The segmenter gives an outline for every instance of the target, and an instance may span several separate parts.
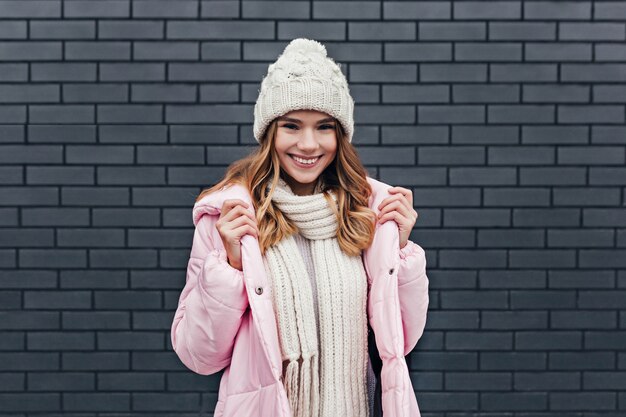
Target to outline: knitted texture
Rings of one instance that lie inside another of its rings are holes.
[[[347,81],[339,66],[332,58],[328,57],[325,46],[317,41],[304,38],[299,38],[291,41],[275,62],[269,65],[267,74],[262,81],[260,90],[254,109],[254,120],[253,131],[255,139],[260,143],[267,126],[277,117],[294,110],[309,109],[324,112],[336,118],[343,127],[346,133],[346,139],[351,142],[354,131],[354,101],[350,94]]]
[[[310,241],[299,234],[295,234],[294,238],[301,253],[304,259],[308,274],[311,279],[312,290],[314,298],[314,305],[316,312],[316,319],[318,319],[318,314],[317,297],[314,266],[310,246]],[[374,399],[377,379],[372,367],[370,359],[368,354],[367,378],[366,378],[370,416],[374,416]],[[319,324],[318,327],[318,338],[320,338],[319,333]]]
[[[361,256],[347,256],[341,249],[336,238],[338,223],[335,215],[322,193],[303,196],[295,195],[282,178],[271,197],[279,210],[295,223],[303,237],[307,238],[314,265],[318,309],[319,329],[317,324],[311,279],[308,275],[308,269],[293,235],[268,248],[263,258],[266,271],[271,283],[273,301],[276,313],[282,358],[286,366],[284,370],[284,384],[294,417],[311,416],[333,417],[340,416],[369,417],[366,377],[368,357],[367,346],[367,278]],[[336,196],[331,192],[332,200],[336,203]]]

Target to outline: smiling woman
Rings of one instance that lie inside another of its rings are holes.
[[[333,161],[337,152],[337,135],[335,129],[335,119],[322,112],[307,110],[291,111],[278,119],[278,130],[276,131],[275,148],[285,175],[284,179],[296,195],[308,195],[313,193],[318,179],[322,173]]]
[[[351,141],[354,133],[353,102],[345,77],[321,43],[306,39],[292,40],[278,60],[269,66],[255,107],[253,132],[260,146],[248,156],[230,165],[222,181],[199,194],[193,209],[195,232],[186,281],[172,325],[172,344],[181,361],[195,372],[206,375],[224,369],[214,416],[219,417],[329,417],[333,416],[386,417],[420,417],[405,357],[412,350],[424,331],[428,301],[428,280],[425,273],[426,263],[423,248],[408,239],[417,218],[410,190],[391,186],[369,177]]]

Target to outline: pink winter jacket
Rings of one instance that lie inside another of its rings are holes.
[[[193,222],[196,227],[187,271],[186,284],[182,290],[171,328],[171,339],[174,350],[184,365],[197,374],[210,375],[224,369],[219,388],[218,398],[214,413],[214,417],[292,417],[282,378],[282,364],[277,327],[268,280],[266,276],[258,240],[248,233],[241,240],[243,272],[229,265],[224,247],[215,225],[219,217],[223,202],[228,199],[240,199],[248,203],[250,211],[254,210],[250,195],[245,187],[235,184],[206,196],[196,203],[193,209]],[[362,255],[368,279],[367,314],[382,367],[379,376],[383,417],[419,417],[420,413],[405,358],[413,350],[425,327],[429,299],[424,250],[411,240],[400,250],[398,228],[395,220],[377,224],[373,244]],[[388,195],[389,184],[367,177],[373,192],[369,207],[377,213],[377,207]]]

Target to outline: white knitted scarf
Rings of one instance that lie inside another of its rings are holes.
[[[336,216],[321,192],[304,196],[295,195],[282,177],[271,198],[282,213],[296,225],[310,247],[314,265],[319,315],[319,330],[316,322],[312,286],[303,257],[293,236],[287,237],[268,249],[263,257],[266,271],[271,282],[273,303],[276,313],[283,361],[288,361],[284,374],[284,383],[294,417],[368,417],[369,413],[366,382],[368,354],[367,345],[367,279],[361,256],[347,256],[341,249],[336,238],[337,224]],[[331,195],[336,205],[336,195]],[[319,182],[316,191],[321,187]]]

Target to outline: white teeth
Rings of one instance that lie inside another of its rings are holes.
[[[309,159],[302,159],[292,155],[292,158],[301,163],[308,164],[312,164],[316,162],[319,158]]]

